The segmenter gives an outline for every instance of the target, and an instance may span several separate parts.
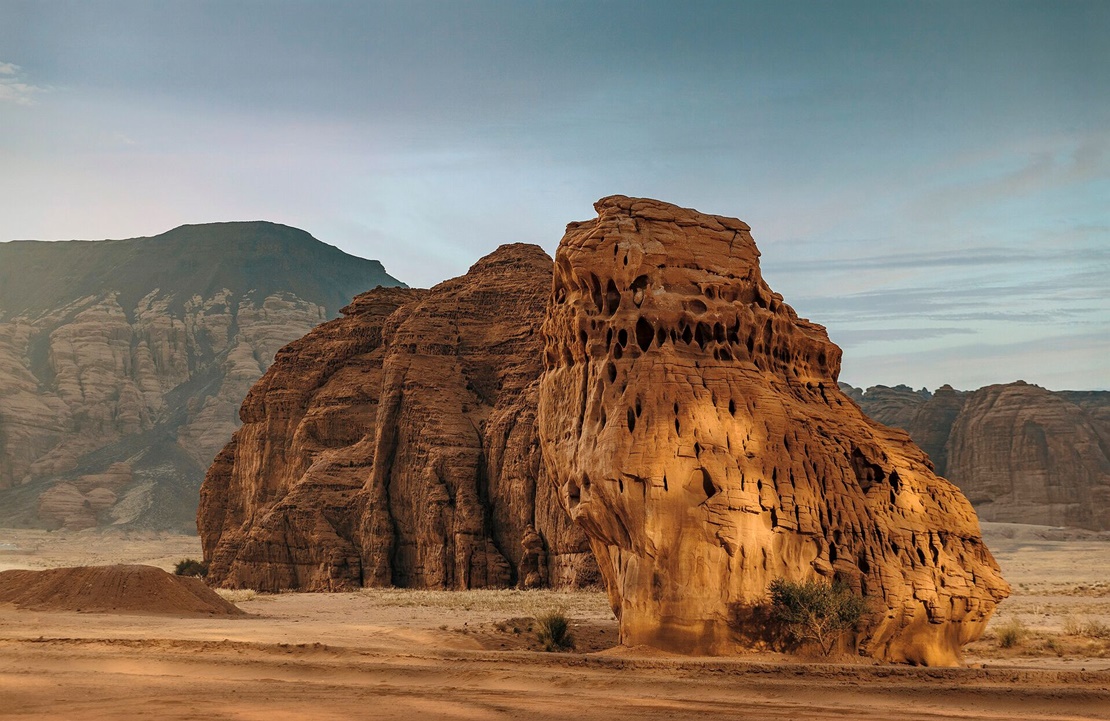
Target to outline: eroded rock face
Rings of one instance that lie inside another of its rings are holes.
[[[977,637],[1008,588],[982,541],[973,509],[956,487],[933,474],[924,454],[902,432],[875,424],[836,386],[841,353],[821,327],[800,318],[761,280],[757,250],[745,223],[653,201],[614,196],[597,202],[598,219],[569,225],[557,254],[550,312],[544,325],[546,370],[540,386],[539,427],[544,458],[571,516],[588,534],[621,626],[621,641],[690,653],[723,653],[760,646],[759,623],[751,623],[773,579],[841,578],[866,596],[876,609],[855,640],[862,651],[881,659],[929,664],[956,664],[960,646]]]
[[[938,473],[951,479],[965,493],[983,519],[991,521],[1088,528],[1096,531],[1110,528],[1110,392],[1051,391],[1019,381],[962,392],[945,385],[931,394],[912,391],[904,387],[873,387],[864,392],[853,389],[863,410],[875,420],[905,429],[932,460]]]
[[[249,394],[240,413],[245,424],[216,460],[203,484],[198,524],[210,568],[209,582],[264,589],[338,590],[366,585],[453,589],[509,586],[582,585],[597,579],[583,532],[571,525],[541,464],[535,419],[543,347],[539,332],[551,283],[551,259],[536,245],[503,246],[473,266],[467,274],[426,291],[378,289],[358,297],[339,320],[328,322],[278,353],[275,364]]]
[[[953,424],[947,447],[947,468],[985,520],[1082,527],[1098,530],[1110,529],[1110,463],[1106,449],[1110,447],[1110,430],[1097,416],[1063,394],[1053,393],[1037,386],[1020,383],[990,386],[968,394],[961,413]]]
[[[334,315],[353,293],[380,283],[396,285],[377,262],[351,257],[295,229],[268,223],[233,223],[182,227],[158,237],[116,241],[0,243],[0,524],[71,528],[113,525],[190,530],[195,516],[196,495],[206,467],[238,426],[237,409],[250,386],[260,377],[279,348]]]

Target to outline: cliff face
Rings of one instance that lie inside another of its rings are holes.
[[[376,261],[360,260],[317,241],[303,231],[267,223],[232,223],[182,227],[158,237],[119,241],[0,243],[0,509],[0,524],[80,527],[111,525],[190,529],[203,470],[237,427],[237,405],[280,347],[333,315],[352,293],[380,283],[396,285]]]
[[[840,578],[868,598],[878,612],[864,623],[856,642],[862,651],[883,659],[930,664],[955,664],[961,645],[977,637],[1008,588],[982,541],[973,509],[957,488],[932,472],[926,457],[904,433],[874,423],[836,386],[841,353],[821,327],[799,318],[761,279],[757,250],[745,223],[653,201],[614,196],[597,202],[598,219],[569,225],[556,256],[551,308],[544,326],[546,370],[540,386],[539,427],[544,459],[570,516],[587,532],[620,624],[622,642],[696,653],[723,653],[762,645],[766,620],[758,617],[772,579]]]
[[[1020,382],[990,386],[971,392],[958,392],[946,386],[929,395],[898,388],[874,387],[863,393],[853,388],[863,411],[878,421],[906,429],[931,458],[939,473],[949,478],[962,489],[984,520],[1049,525],[1064,525],[1099,530],[1110,530],[1110,392],[1055,392]]]
[[[475,264],[467,274],[426,291],[379,289],[359,296],[340,319],[323,325],[279,353],[275,364],[250,393],[241,410],[244,424],[210,469],[202,488],[198,525],[210,565],[209,580],[226,586],[318,590],[387,585],[423,588],[459,588],[583,584],[596,578],[585,537],[570,524],[543,472],[535,427],[538,381],[542,368],[541,325],[551,281],[551,259],[537,246],[507,245]]]

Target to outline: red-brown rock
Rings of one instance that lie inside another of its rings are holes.
[[[1096,404],[1089,411],[1063,393],[1055,393],[1034,385],[1019,383],[989,386],[968,394],[946,444],[948,473],[957,481],[984,520],[1081,527],[1099,530],[1110,529],[1110,459],[1106,453],[1110,445],[1110,427],[1098,421]]]
[[[850,389],[862,409],[875,420],[907,430],[918,445],[928,453],[938,473],[951,479],[967,496],[985,521],[1080,527],[1095,530],[1110,530],[1110,399],[1110,392],[1052,391],[1019,381],[963,393],[945,385],[930,395],[900,386],[892,388],[878,386],[862,391]]]
[[[542,369],[541,325],[551,281],[551,260],[537,245],[506,245],[477,263],[468,274],[427,291],[380,289],[359,296],[340,319],[323,325],[280,352],[272,368],[252,390],[240,412],[244,424],[210,470],[203,486],[198,523],[210,567],[209,579],[221,585],[277,589],[335,590],[360,586],[455,588],[585,584],[597,577],[582,531],[571,525],[543,471],[535,424],[538,382]]]
[[[597,202],[598,219],[569,225],[557,254],[551,309],[544,325],[546,370],[540,387],[539,426],[544,458],[571,516],[587,531],[620,623],[622,642],[693,653],[725,653],[760,645],[761,626],[747,621],[767,599],[772,579],[842,578],[881,611],[865,623],[856,640],[861,651],[882,659],[928,664],[956,664],[961,645],[977,637],[1008,588],[981,539],[975,512],[956,487],[933,473],[926,457],[904,433],[875,424],[836,386],[841,353],[821,327],[800,318],[761,279],[757,250],[745,223],[653,201],[614,196]]]

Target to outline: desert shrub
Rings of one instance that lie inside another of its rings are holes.
[[[1012,648],[1021,644],[1027,634],[1027,630],[1024,624],[1020,620],[1015,618],[998,628],[997,632],[999,644],[1001,648]]]
[[[1081,631],[1082,635],[1092,639],[1110,639],[1110,626],[1098,620],[1088,620],[1082,627]]]
[[[563,612],[558,610],[545,613],[536,618],[536,636],[545,651],[565,650],[574,648],[574,639],[569,630],[569,621]]]
[[[1078,636],[1082,635],[1083,625],[1073,616],[1068,615],[1064,619],[1064,634],[1070,636]]]
[[[770,586],[772,616],[783,624],[785,630],[798,642],[812,641],[818,644],[825,656],[830,655],[844,633],[856,627],[867,612],[867,602],[843,583],[832,584],[817,580],[793,582],[781,578],[773,580]]]
[[[184,576],[205,577],[208,571],[208,567],[207,563],[193,559],[184,559],[176,564],[174,571],[175,575]]]

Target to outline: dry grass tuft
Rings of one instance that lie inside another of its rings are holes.
[[[564,613],[560,609],[540,614],[536,619],[536,637],[546,652],[568,650],[575,648],[574,636],[569,632],[569,621]]]
[[[254,589],[228,589],[218,588],[214,591],[225,600],[231,603],[240,603],[255,600],[259,594]]]
[[[997,629],[998,642],[1000,647],[1006,649],[1013,648],[1020,645],[1024,640],[1028,633],[1028,629],[1020,620],[1015,618]]]

